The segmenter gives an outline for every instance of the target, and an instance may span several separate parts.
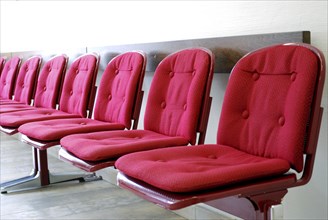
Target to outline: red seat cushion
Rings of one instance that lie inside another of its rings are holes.
[[[160,149],[143,152],[139,152],[123,156],[116,161],[115,166],[125,174],[132,177],[143,181],[149,184],[164,190],[175,192],[188,192],[213,188],[222,186],[228,184],[230,185],[237,182],[241,182],[260,178],[282,174],[288,171],[290,167],[288,161],[280,159],[270,159],[251,155],[227,146],[219,145],[198,145],[200,146],[179,147]]]
[[[82,116],[78,115],[71,114],[53,109],[41,108],[37,108],[39,109],[24,111],[13,112],[1,114],[1,116],[0,125],[6,127],[17,128],[23,124],[36,121],[49,120],[53,119],[66,118],[77,118]]]
[[[0,107],[0,111],[1,115],[2,113],[6,113],[18,111],[28,110],[35,109],[33,106],[26,105],[26,104],[17,103],[13,103],[11,104],[7,104],[9,105],[3,104],[1,104]]]
[[[145,130],[125,130],[123,131],[111,131],[97,132],[86,134],[77,134],[64,137],[60,142],[61,146],[69,152],[82,160],[91,161],[97,161],[115,159],[123,155],[128,153],[164,147],[183,145],[188,145],[188,139],[178,136],[172,137]]]
[[[84,133],[92,131],[93,132],[105,130],[114,130],[125,129],[124,125],[117,123],[113,123],[103,122],[86,118],[70,118],[68,119],[60,119],[50,120],[35,122],[28,123],[20,126],[18,130],[23,134],[33,139],[44,141],[55,141],[60,139],[68,135],[78,133]]]

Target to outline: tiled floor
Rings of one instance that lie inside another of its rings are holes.
[[[143,200],[127,191],[120,188],[104,180],[91,182],[79,183],[77,181],[51,185],[45,188],[11,193],[1,194],[1,219],[80,219],[142,219],[146,220],[151,219],[172,219],[179,220],[184,218],[170,211],[161,208],[153,204]],[[32,164],[31,147],[13,138],[1,133],[1,142],[0,146],[1,158],[1,182],[6,181],[25,176],[29,174]],[[49,169],[55,172],[81,172],[78,169],[57,159],[57,158],[50,154],[49,157]]]

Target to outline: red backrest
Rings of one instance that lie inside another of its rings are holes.
[[[1,76],[2,71],[6,61],[6,58],[4,57],[0,57],[0,76]]]
[[[36,80],[38,76],[40,65],[43,59],[39,56],[33,56],[25,61],[20,68],[15,85],[14,98],[15,101],[20,102],[27,104],[30,104],[32,99],[33,91],[35,91]]]
[[[208,87],[210,87],[213,74],[213,56],[210,51],[200,48],[182,50],[172,54],[163,59],[156,69],[154,75],[148,96],[147,104],[144,119],[144,129],[171,136],[181,136],[187,138],[193,145],[196,140],[196,132],[201,112],[202,102]]]
[[[102,76],[98,91],[94,112],[94,119],[102,121],[118,123],[124,124],[126,128],[131,128],[131,119],[135,102],[136,96],[138,93],[137,89],[140,84],[140,80],[143,80],[144,76],[146,59],[145,55],[139,52],[127,52],[113,58],[108,64]]]
[[[21,62],[21,58],[17,57],[13,57],[5,63],[1,76],[0,81],[0,98],[3,99],[12,99],[12,97],[15,85],[16,76],[20,66]]]
[[[55,108],[57,103],[56,103],[58,99],[61,83],[62,78],[65,72],[68,59],[67,55],[60,55],[52,58],[45,63],[42,68],[39,75],[38,80],[34,101],[34,106],[37,107],[51,108]]]
[[[285,44],[283,45],[277,45],[252,52],[240,60],[235,66],[231,74],[225,96],[220,119],[217,140],[218,144],[232,146],[248,153],[264,157],[273,158],[279,158],[287,160],[294,169],[299,172],[303,170],[303,157],[306,129],[308,123],[314,91],[320,71],[320,61],[318,57],[314,52],[303,45],[295,44]]]
[[[64,81],[60,99],[60,103],[59,110],[72,114],[76,114],[86,117],[88,108],[89,97],[92,93],[95,86],[95,81],[98,67],[99,63],[99,56],[96,54],[86,54],[79,57],[74,61],[73,61],[66,74]]]

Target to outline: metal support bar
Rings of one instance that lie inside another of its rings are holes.
[[[51,174],[48,169],[47,150],[40,150],[33,147],[32,150],[33,164],[33,168],[29,176],[24,177],[13,180],[7,182],[1,183],[1,193],[6,193],[14,191],[20,191],[39,188],[53,184],[77,180],[80,182],[87,182],[99,180],[103,178],[100,176],[96,176],[95,173],[88,174],[80,173],[55,174]]]

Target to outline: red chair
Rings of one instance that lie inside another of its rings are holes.
[[[14,96],[13,100],[2,100],[1,103],[1,108],[5,105],[12,104],[23,104],[30,105],[32,100],[32,96],[35,88],[36,80],[38,76],[40,67],[42,61],[42,57],[38,56],[32,56],[23,63],[18,72],[15,84]]]
[[[209,95],[213,74],[213,55],[209,50],[201,48],[193,48],[179,51],[168,56],[159,64],[155,71],[148,97],[144,120],[144,130],[116,131],[108,131],[71,135],[64,137],[60,142],[62,147],[59,152],[59,158],[72,164],[86,171],[92,172],[113,165],[117,158],[127,153],[144,150],[179,145],[195,144],[197,131],[201,134],[198,143],[204,140],[211,100]]]
[[[17,76],[14,94],[14,99],[12,100],[3,100],[1,103],[0,109],[0,113],[4,113],[9,112],[12,107],[12,106],[19,105],[30,106],[32,101],[33,95],[34,91],[35,93],[36,80],[38,77],[40,67],[42,60],[43,59],[39,56],[33,56],[25,61],[20,68],[19,72]]]
[[[19,131],[23,136],[23,141],[41,150],[44,150],[54,145],[58,145],[61,138],[71,134],[93,132],[107,130],[117,130],[130,129],[133,119],[135,123],[132,127],[137,128],[138,114],[134,112],[140,112],[141,102],[143,93],[141,89],[145,71],[146,58],[144,54],[140,52],[127,52],[112,59],[108,64],[106,69],[103,74],[98,91],[95,107],[93,119],[87,118],[59,119],[34,122],[25,124],[19,127]]]
[[[5,57],[0,57],[0,76],[1,76],[2,71],[5,64],[7,58]]]
[[[40,107],[34,110],[10,112],[1,114],[1,118],[0,123],[1,127],[1,131],[11,135],[18,132],[18,127],[26,123],[37,121],[66,118],[77,118],[90,116],[92,108],[88,103],[93,101],[91,95],[95,93],[95,81],[97,73],[97,69],[99,64],[99,56],[96,54],[86,54],[77,58],[71,65],[65,77],[61,94],[59,106],[59,110],[50,108]]]
[[[59,110],[48,108],[36,108],[35,110],[21,111],[7,113],[1,114],[1,118],[0,122],[2,131],[8,134],[12,134],[17,133],[18,127],[28,122],[66,118],[78,118],[90,116],[92,112],[92,105],[88,104],[93,102],[94,95],[96,90],[95,83],[99,61],[99,55],[91,53],[83,55],[77,58],[71,65],[65,76],[59,104]],[[52,182],[62,181],[62,177],[50,176],[47,167],[47,151],[39,151],[35,148],[33,148],[33,165],[34,167],[30,175],[19,179],[3,183],[1,183],[1,192],[3,193],[15,190],[20,190],[33,187],[33,188],[48,185]]]
[[[325,60],[321,52],[310,45],[293,43],[267,47],[250,53],[244,57],[235,65],[230,77],[224,99],[217,136],[217,144],[210,144],[192,147],[175,147],[135,153],[124,156],[117,160],[115,166],[119,170],[118,183],[121,187],[127,189],[148,200],[168,209],[178,209],[202,202],[207,202],[213,206],[245,219],[269,219],[270,207],[279,204],[289,188],[304,185],[310,180],[313,168],[323,109],[320,105],[322,96],[325,74]],[[302,172],[302,177],[297,177],[296,172]]]
[[[1,74],[0,83],[0,104],[8,100],[11,100],[13,95],[15,84],[16,76],[20,67],[21,62],[21,58],[15,56],[7,61],[4,66]]]
[[[102,76],[95,105],[94,115],[94,119],[83,118],[59,119],[33,122],[25,124],[19,127],[19,131],[22,135],[22,141],[32,145],[38,153],[38,159],[39,163],[38,168],[42,173],[40,171],[40,178],[48,180],[43,183],[44,185],[71,180],[78,180],[82,181],[86,177],[89,181],[92,179],[100,179],[93,174],[92,175],[76,174],[54,175],[49,173],[47,159],[47,149],[52,146],[58,145],[61,138],[70,134],[91,132],[91,131],[114,130],[130,129],[133,120],[133,129],[137,128],[139,114],[143,95],[142,86],[145,70],[146,62],[146,58],[144,54],[140,52],[127,52],[114,58],[108,63],[107,67]],[[13,190],[18,188],[13,188],[5,187],[4,191]]]
[[[60,55],[52,58],[46,62],[43,66],[38,78],[37,82],[36,89],[33,101],[33,106],[28,104],[19,103],[7,105],[3,104],[0,109],[0,114],[5,113],[17,111],[21,111],[32,110],[36,108],[51,108],[55,109],[59,95],[60,87],[61,82],[66,69],[68,58],[66,55]]]

